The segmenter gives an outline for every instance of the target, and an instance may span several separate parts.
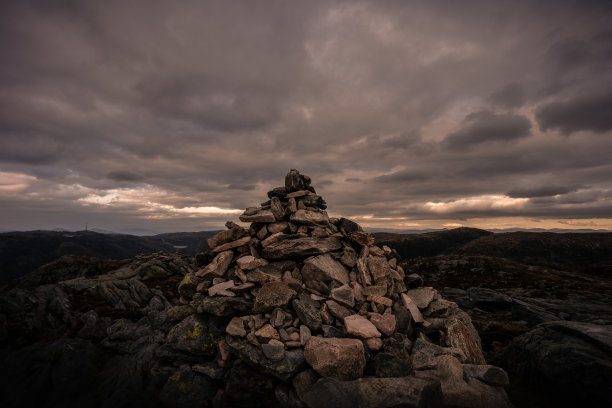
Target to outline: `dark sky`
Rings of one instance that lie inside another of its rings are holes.
[[[283,183],[285,172],[294,167],[312,177],[314,186],[328,202],[330,215],[350,216],[366,226],[405,229],[452,227],[462,225],[489,228],[612,228],[612,1],[243,1],[54,1],[2,1],[0,12],[0,230],[97,227],[118,231],[172,231],[210,229],[238,216],[238,210],[264,201],[268,190]]]

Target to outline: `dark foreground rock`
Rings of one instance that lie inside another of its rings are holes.
[[[419,288],[422,279],[404,273],[394,250],[373,245],[373,237],[350,220],[327,217],[324,200],[315,193],[309,178],[292,169],[284,185],[268,192],[269,201],[247,209],[240,219],[253,221],[247,229],[228,221],[228,230],[210,238],[211,253],[195,259],[157,253],[121,263],[96,275],[78,273],[40,285],[17,286],[0,294],[0,373],[3,379],[0,406],[98,407],[133,406],[292,407],[508,407],[503,370],[486,364],[480,347],[481,341],[470,319],[455,303],[444,299],[432,287]]]
[[[538,390],[551,405],[566,406],[577,405],[598,406],[610,406],[612,402],[612,393],[609,388],[612,383],[612,326],[575,322],[551,322],[542,324],[525,334],[516,338],[497,360],[503,364],[517,383],[517,387],[522,385],[526,389]]]

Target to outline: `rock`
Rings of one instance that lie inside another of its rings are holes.
[[[285,348],[283,343],[275,339],[271,339],[267,344],[262,344],[262,351],[265,356],[271,361],[276,362],[283,360],[285,356]]]
[[[390,268],[386,259],[381,257],[368,256],[367,261],[367,265],[373,279],[377,284],[386,283],[386,278],[390,272]]]
[[[486,288],[472,287],[466,290],[471,301],[477,306],[487,308],[495,307],[510,308],[512,303],[512,298],[499,292]]]
[[[185,298],[191,299],[194,295],[196,293],[196,289],[199,283],[199,280],[194,274],[190,273],[184,276],[178,287],[178,291],[179,295]]]
[[[384,314],[382,315],[375,313],[370,316],[370,320],[379,331],[387,336],[391,336],[395,332],[396,324],[395,316],[392,314]]]
[[[379,338],[374,337],[372,338],[364,339],[363,342],[364,344],[367,348],[368,349],[372,351],[377,351],[383,348],[383,341]]]
[[[296,295],[297,293],[286,284],[283,282],[276,281],[264,284],[256,295],[253,311],[257,313],[269,311],[275,308],[282,308],[287,306]]]
[[[433,288],[429,287],[424,287],[422,288],[412,289],[407,291],[406,295],[410,297],[418,307],[419,309],[423,309],[427,308],[432,301],[436,292]]]
[[[225,374],[225,369],[216,364],[216,362],[209,362],[207,363],[197,364],[191,367],[192,371],[202,374],[214,380],[222,380]]]
[[[401,295],[402,301],[405,307],[409,312],[411,316],[413,321],[416,323],[423,323],[424,321],[423,317],[417,306],[411,298],[404,293],[402,294]]]
[[[342,264],[337,261],[329,254],[324,254],[307,258],[304,262],[304,266],[301,271],[304,280],[315,280],[327,282],[334,280],[344,285],[348,284],[349,282],[348,272]]]
[[[326,338],[345,338],[347,337],[345,333],[340,329],[336,327],[324,324],[323,326],[322,324],[323,337]]]
[[[244,327],[244,321],[242,318],[238,317],[234,317],[227,326],[226,329],[226,333],[232,336],[245,337],[247,333]]]
[[[271,223],[276,221],[276,218],[271,210],[261,210],[255,214],[249,215],[244,214],[239,217],[240,221],[245,222]]]
[[[336,377],[340,379],[354,379],[362,376],[366,364],[365,353],[362,342],[356,339],[327,338],[311,337],[304,349],[304,353],[306,360],[313,368],[316,372],[325,377]]]
[[[339,287],[331,290],[330,295],[331,298],[341,304],[352,308],[355,304],[355,301],[353,291],[349,285],[344,285]]]
[[[250,236],[246,236],[244,237],[239,239],[219,246],[213,249],[212,251],[216,253],[218,252],[227,251],[233,249],[238,248],[247,244],[251,241],[251,237]]]
[[[246,255],[237,259],[236,262],[239,268],[244,271],[251,270],[268,264],[267,260],[260,258],[256,258],[250,255]]]
[[[325,211],[320,211],[322,212],[307,210],[299,209],[295,212],[290,215],[290,221],[297,224],[308,225],[325,225],[329,224],[329,217]]]
[[[197,302],[194,301],[196,307],[197,313],[207,313],[215,316],[222,317],[232,316],[235,313],[240,313],[244,314],[252,310],[253,305],[253,301],[240,297],[206,297]]]
[[[340,241],[335,237],[321,238],[302,237],[298,235],[300,237],[294,238],[289,237],[271,244],[263,248],[263,256],[269,260],[275,260],[297,258],[315,255],[322,254],[340,249],[342,245]]]
[[[279,221],[283,219],[285,215],[285,209],[282,204],[279,198],[277,197],[272,197],[271,200],[271,211],[274,215],[275,219]]]
[[[213,276],[220,277],[224,275],[227,270],[229,265],[233,258],[233,251],[227,250],[216,255],[214,259],[206,266],[202,268],[196,272],[196,276],[203,278]]]
[[[336,378],[322,378],[313,385],[309,392],[304,395],[303,400],[309,408],[365,408],[374,407],[381,408],[404,407],[437,407],[442,406],[442,397],[440,385],[437,381],[412,377],[402,377],[400,378],[362,378],[351,381],[342,381]]]
[[[389,353],[381,352],[376,355],[368,364],[366,369],[368,373],[377,377],[405,377],[411,374],[412,370],[409,362],[394,355]]]
[[[352,315],[354,313],[352,309],[349,309],[339,304],[332,300],[327,300],[325,304],[330,313],[341,321],[343,321],[345,317]]]
[[[280,361],[275,362],[268,359],[264,354],[261,348],[253,345],[242,339],[227,336],[226,342],[240,358],[240,359],[257,368],[266,374],[280,379],[285,382],[305,367],[304,351],[300,348],[286,350],[284,358]]]
[[[286,189],[283,185],[282,187],[276,187],[272,190],[267,193],[268,198],[272,199],[274,197],[281,198],[279,199],[284,199],[287,197],[287,193]]]
[[[290,193],[288,193],[286,197],[289,199],[292,198],[297,198],[310,195],[314,195],[315,194],[310,191],[306,190],[301,190]]]
[[[445,339],[448,346],[457,348],[463,351],[467,358],[467,362],[473,364],[478,364],[482,365],[486,364],[482,351],[475,339],[470,331],[462,321],[458,319],[453,319],[446,325],[446,334]]]
[[[383,296],[387,293],[387,289],[386,285],[374,285],[372,286],[368,286],[363,288],[362,290],[362,294],[367,297],[372,296]]]
[[[528,299],[522,298],[523,299],[514,298],[512,302],[512,317],[516,319],[527,321],[530,325],[536,325],[542,323],[561,320],[558,316],[553,313],[547,311],[543,308],[535,304],[525,301]]]
[[[502,368],[490,365],[463,364],[463,370],[466,376],[475,378],[483,382],[493,386],[500,386],[505,387],[509,385],[509,379],[507,373]]]
[[[319,311],[318,304],[310,299],[307,295],[303,294],[299,298],[293,300],[292,305],[301,322],[306,325],[312,330],[320,330],[322,324],[321,315]]]
[[[373,245],[375,241],[374,237],[370,234],[362,231],[356,231],[358,232],[353,232],[348,234],[348,238],[353,242],[359,245],[367,247]]]
[[[286,233],[290,231],[289,225],[286,221],[279,222],[281,221],[273,223],[267,225],[267,231],[268,231],[272,234],[274,234],[280,232]]]
[[[292,384],[300,400],[304,401],[304,397],[310,390],[320,377],[314,370],[310,369],[306,369],[295,376],[292,382]]]
[[[344,323],[348,334],[354,336],[362,338],[379,337],[382,335],[371,322],[364,317],[356,314],[344,318]]]
[[[168,334],[166,340],[169,345],[176,350],[184,351],[196,355],[201,355],[214,356],[217,352],[217,348],[214,334],[210,331],[207,323],[198,315],[190,315],[181,322],[173,327]]]
[[[235,241],[247,235],[248,231],[241,227],[237,226],[220,232],[207,240],[207,242],[210,248],[214,248],[226,243],[230,242]]]
[[[285,177],[285,189],[287,193],[291,193],[296,191],[308,189],[310,185],[311,181],[309,177],[304,175],[301,175],[298,170],[291,169],[289,173]]]
[[[300,342],[302,346],[305,346],[308,341],[311,337],[311,332],[307,325],[300,325],[300,330],[299,334]]]
[[[609,386],[612,380],[612,325],[600,325],[578,322],[547,322],[520,336],[516,337],[502,353],[498,359],[508,371],[512,378],[516,378],[521,385],[545,392],[552,399],[551,404],[560,406],[564,405],[609,406],[612,401]]]
[[[360,231],[362,230],[360,226],[356,223],[346,218],[340,218],[337,225],[341,232],[345,235],[347,235],[351,233]]]
[[[349,268],[353,268],[356,264],[357,260],[357,256],[354,250],[350,247],[345,247],[341,258],[340,261],[342,264]]]
[[[217,387],[205,376],[199,375],[192,371],[188,365],[182,365],[174,374],[170,376],[160,392],[160,402],[166,406],[170,406],[179,408],[183,407],[187,408],[199,405],[204,401],[211,401],[216,391]]]
[[[412,348],[412,354],[411,356],[412,366],[414,370],[424,370],[435,369],[437,366],[437,357],[443,355],[449,355],[457,358],[461,362],[465,362],[466,357],[462,350],[450,347],[443,347],[439,346],[421,338],[418,338],[415,342]]]
[[[224,282],[214,285],[208,289],[208,295],[210,296],[214,296],[218,294],[221,294],[225,296],[234,296],[234,293],[227,293],[227,290],[233,287],[234,287],[234,283],[233,279],[228,281]]]
[[[371,275],[368,269],[366,260],[361,258],[359,258],[356,263],[357,268],[359,273],[359,277],[358,279],[360,283],[364,286],[364,289],[370,285],[371,285],[372,281]]]
[[[286,312],[279,308],[275,308],[272,313],[270,318],[270,322],[274,328],[285,328],[291,325],[293,321],[293,317],[290,313]]]

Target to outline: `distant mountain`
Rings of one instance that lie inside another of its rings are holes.
[[[150,236],[139,236],[120,234],[104,234],[91,231],[28,231],[0,233],[0,284],[5,284],[27,273],[64,255],[85,255],[108,259],[127,259],[143,253],[166,252],[193,255],[208,248],[206,240],[215,234],[216,231],[189,232],[161,234]]]
[[[585,232],[573,233],[535,232],[514,232],[498,233],[472,228],[457,228],[457,229],[418,234],[373,233],[378,245],[387,245],[397,250],[404,259],[442,255],[459,255],[484,256],[509,259],[523,264],[555,268],[561,270],[602,275],[612,275],[612,232]]]

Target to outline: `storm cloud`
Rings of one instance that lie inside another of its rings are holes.
[[[227,219],[236,220],[240,209],[263,201],[267,190],[283,183],[285,173],[293,167],[312,177],[314,186],[328,202],[330,214],[351,217],[366,226],[403,229],[469,225],[487,228],[586,226],[611,227],[612,82],[612,9],[609,2],[572,0],[499,2],[481,1],[319,1],[299,2],[110,0],[102,2],[28,0],[0,4],[0,229],[81,228],[86,224],[112,230],[176,231],[220,228]]]

